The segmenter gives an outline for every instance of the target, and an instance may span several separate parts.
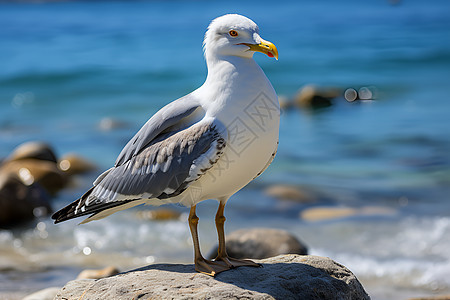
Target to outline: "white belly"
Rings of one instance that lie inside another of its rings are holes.
[[[275,94],[259,93],[250,104],[242,108],[237,107],[233,113],[229,112],[223,116],[219,115],[218,119],[226,126],[228,133],[228,140],[223,154],[217,163],[197,181],[192,183],[187,190],[171,200],[189,206],[207,199],[228,198],[242,188],[259,175],[273,158],[277,148],[279,129],[279,121],[280,111],[278,101]]]

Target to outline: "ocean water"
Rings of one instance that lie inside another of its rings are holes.
[[[264,70],[279,95],[290,98],[306,84],[343,89],[369,87],[377,99],[349,103],[342,97],[336,98],[333,106],[317,111],[295,109],[282,112],[279,151],[273,164],[264,174],[233,197],[227,205],[227,232],[242,228],[267,227],[287,229],[308,245],[311,254],[328,256],[345,265],[355,273],[373,299],[405,299],[409,297],[450,293],[450,51],[450,4],[447,0],[423,1],[306,1],[125,1],[0,3],[0,157],[6,157],[14,147],[28,140],[42,140],[51,144],[59,154],[74,152],[96,163],[99,171],[76,177],[72,185],[57,195],[52,204],[56,210],[81,195],[101,171],[111,166],[123,146],[148,118],[162,106],[200,86],[205,78],[206,70],[201,47],[205,29],[212,19],[226,13],[236,12],[250,17],[259,25],[262,37],[274,43],[280,52],[279,62],[256,53],[255,58]],[[192,262],[192,246],[184,208],[174,207],[183,214],[179,221],[151,222],[136,218],[136,210],[124,211],[101,221],[79,226],[77,219],[56,226],[46,217],[26,227],[0,231],[0,297],[13,298],[50,286],[61,286],[83,269],[113,265],[125,270],[156,262]],[[277,200],[264,194],[265,187],[279,183],[294,185],[315,196],[315,203],[298,203]],[[200,240],[205,254],[216,242],[213,216],[217,205],[213,200],[199,204]],[[364,212],[351,217],[322,221],[308,221],[298,216],[314,206],[345,207]],[[110,130],[102,130],[101,121],[113,120],[118,126]]]

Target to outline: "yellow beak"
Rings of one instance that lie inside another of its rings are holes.
[[[275,57],[277,61],[278,59],[278,52],[276,46],[272,43],[268,41],[261,39],[261,42],[258,44],[254,44],[242,43],[247,46],[248,46],[250,51],[254,51],[263,53],[269,56],[270,57]]]

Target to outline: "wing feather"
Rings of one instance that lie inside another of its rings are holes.
[[[99,176],[95,183],[94,187],[79,199],[53,216],[58,222],[84,215],[93,214],[100,217],[107,214],[100,214],[105,210],[113,212],[133,206],[131,201],[136,201],[136,205],[143,202],[137,200],[154,198],[165,199],[179,195],[194,181],[201,177],[222,155],[227,135],[225,127],[216,120],[203,120],[180,131],[164,133],[148,143],[145,147],[138,151],[126,161],[110,169]]]
[[[193,113],[200,107],[195,98],[190,94],[172,102],[165,106],[149,119],[130,141],[128,142],[119,155],[114,166],[119,166],[130,160],[134,156],[135,156],[160,135],[165,131],[177,124],[180,124],[183,118],[192,117]]]

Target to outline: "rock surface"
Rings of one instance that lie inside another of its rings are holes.
[[[230,257],[241,259],[249,258],[254,259],[260,259],[272,257],[285,254],[294,254],[307,255],[307,247],[303,244],[293,235],[285,230],[266,228],[251,228],[249,229],[241,229],[231,233],[226,236],[226,249]],[[208,257],[211,259],[216,258],[218,247],[216,246],[211,252]]]
[[[195,272],[193,265],[169,264],[157,264],[98,280],[88,279],[70,281],[56,296],[55,299],[81,299],[85,300],[94,299],[165,299],[169,298],[182,299],[322,299],[370,299],[357,279],[348,269],[328,258],[313,256],[286,255],[258,261],[264,268],[241,267],[218,274],[215,278]]]

